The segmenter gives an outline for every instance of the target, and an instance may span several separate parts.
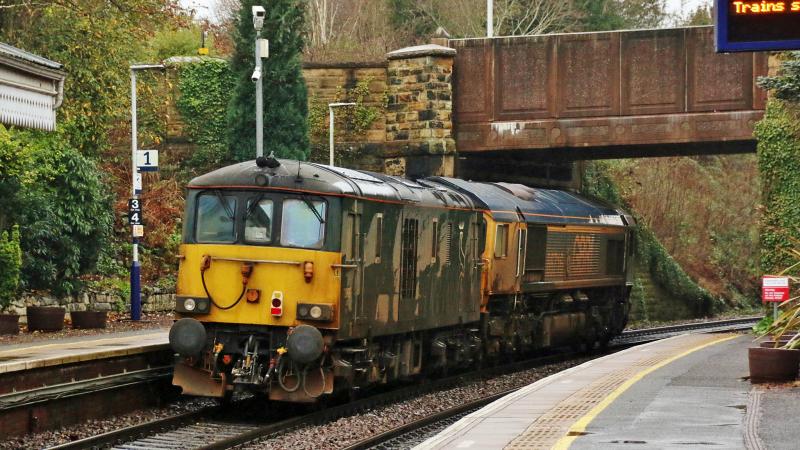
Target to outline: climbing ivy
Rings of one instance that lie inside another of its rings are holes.
[[[790,253],[790,249],[796,249],[800,240],[800,179],[800,138],[800,122],[796,104],[773,99],[769,103],[763,120],[756,125],[754,133],[758,140],[758,160],[762,183],[762,199],[763,203],[761,240],[761,266],[765,273],[776,273],[796,263],[796,258]],[[797,268],[792,274],[800,273]]]
[[[371,76],[358,81],[354,87],[348,90],[338,87],[334,95],[333,102],[341,102],[356,103],[352,106],[338,107],[335,114],[335,139],[336,143],[359,141],[383,113],[383,108],[386,103],[385,98],[380,106],[365,104],[371,93],[369,85],[375,80]],[[309,133],[312,150],[310,160],[320,162],[328,162],[329,116],[328,105],[326,101],[314,96],[309,100],[308,121]],[[360,155],[361,146],[336,148],[337,160],[350,161],[357,159]]]
[[[673,296],[686,302],[699,314],[704,315],[712,312],[716,302],[713,296],[691,279],[660,243],[655,235],[637,217],[637,225],[634,232],[634,242],[637,258],[643,266],[647,268],[653,279]],[[585,193],[617,205],[630,209],[618,191],[614,183],[608,175],[604,162],[596,161],[586,165],[584,173],[583,184]],[[635,212],[630,212],[636,217]]]
[[[185,125],[185,130],[191,141],[196,144],[197,149],[186,163],[187,166],[201,173],[218,167],[231,161],[228,151],[226,138],[227,128],[226,114],[235,80],[228,61],[212,58],[203,58],[196,62],[181,64],[178,74],[178,84],[179,94],[176,104]]]

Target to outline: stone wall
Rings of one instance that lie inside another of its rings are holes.
[[[7,312],[21,315],[20,322],[26,323],[26,306],[60,306],[65,308],[67,312],[92,310],[97,311],[117,311],[124,312],[130,310],[130,299],[116,293],[87,292],[85,292],[65,297],[56,297],[48,293],[40,292],[28,292],[12,303]],[[163,292],[156,289],[151,292],[142,292],[142,310],[147,313],[160,312],[171,312],[174,308],[176,295],[172,292]]]
[[[389,60],[388,73],[389,88],[386,124],[387,159],[384,169],[388,174],[417,176],[434,175],[454,176],[456,146],[453,138],[452,107],[452,75],[455,50],[444,46],[430,44],[393,51],[387,55]]]

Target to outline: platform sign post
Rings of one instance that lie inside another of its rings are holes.
[[[789,279],[785,276],[779,276],[765,275],[762,279],[762,303],[772,303],[774,319],[777,319],[778,315],[778,304],[790,299]]]
[[[137,100],[136,75],[137,71],[154,69],[163,70],[164,66],[160,64],[151,64],[147,65],[130,65],[131,91],[131,139],[132,197],[129,201],[129,220],[131,228],[132,246],[132,260],[130,272],[130,297],[131,319],[137,321],[141,319],[141,304],[140,267],[138,251],[139,239],[143,237],[142,213],[139,195],[142,193],[142,171],[153,171],[158,169],[158,152],[154,150],[139,150],[137,139]],[[140,158],[145,164],[140,164]]]

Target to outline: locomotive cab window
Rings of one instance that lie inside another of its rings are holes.
[[[203,193],[198,197],[197,206],[197,214],[195,236],[197,241],[201,243],[233,243],[236,241],[235,222],[236,198],[232,196],[227,196],[218,191]]]
[[[272,225],[274,214],[273,200],[255,199],[249,201],[246,215],[245,226],[245,241],[255,243],[269,243],[272,239]]]
[[[281,234],[280,241],[283,246],[310,248],[321,248],[324,242],[326,207],[326,202],[319,200],[304,199],[287,199],[283,201],[282,214]]]
[[[509,225],[507,224],[497,224],[495,240],[495,258],[503,258],[507,256]]]

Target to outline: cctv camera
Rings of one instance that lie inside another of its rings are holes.
[[[266,13],[265,9],[261,6],[252,6],[253,23],[256,31],[261,31],[262,27],[263,29],[264,20]]]
[[[251,76],[251,81],[255,82],[259,80],[261,77],[261,69],[257,67],[254,71]]]

